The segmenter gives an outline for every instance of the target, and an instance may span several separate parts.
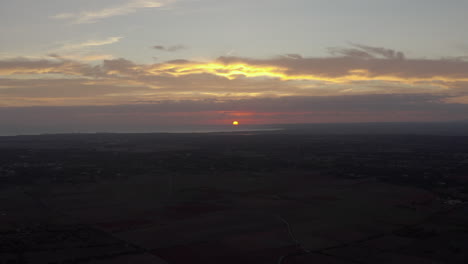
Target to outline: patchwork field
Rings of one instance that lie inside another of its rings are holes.
[[[270,263],[400,263],[465,263],[468,240],[468,210],[464,202],[463,183],[443,177],[434,184],[423,180],[406,180],[409,176],[389,180],[383,167],[381,175],[357,174],[352,167],[344,168],[338,163],[343,155],[352,155],[354,161],[381,157],[383,148],[389,143],[387,138],[373,139],[381,143],[378,147],[364,138],[324,138],[301,137],[308,144],[297,145],[299,138],[291,139],[284,135],[271,135],[255,141],[251,136],[229,134],[212,136],[190,135],[117,136],[105,135],[16,137],[0,141],[3,150],[2,171],[15,171],[14,176],[4,176],[0,193],[0,263]],[[430,163],[441,164],[440,160],[415,164],[401,158],[419,147],[395,144],[385,152],[393,158],[379,164],[393,163],[406,164],[406,174],[411,174]],[[429,148],[418,152],[434,159],[443,154],[434,142]],[[362,171],[374,170],[378,163],[363,164]],[[36,143],[25,149],[24,140],[32,140]],[[464,168],[458,168],[461,173],[451,175],[455,180],[460,178]],[[272,145],[274,141],[282,142],[279,147]],[[169,149],[170,144],[184,147]],[[463,152],[452,153],[464,158]]]

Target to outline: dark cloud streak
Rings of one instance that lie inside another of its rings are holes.
[[[378,58],[402,60],[406,58],[403,52],[397,51],[391,49],[387,49],[382,47],[375,47],[359,44],[351,43],[349,44],[355,48],[341,48],[337,47],[329,48],[330,54],[334,55],[364,59],[374,59]]]
[[[170,52],[175,52],[181,50],[187,49],[187,47],[183,45],[164,46],[162,46],[164,45],[156,45],[151,48],[158,50]]]

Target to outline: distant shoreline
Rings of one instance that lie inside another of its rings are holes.
[[[53,135],[77,135],[100,134],[199,134],[222,133],[234,133],[255,132],[259,132],[280,131],[285,129],[283,128],[243,128],[239,129],[205,129],[183,130],[179,130],[141,131],[126,131],[104,132],[95,131],[97,132],[90,131],[78,132],[68,132],[64,131],[56,132],[40,132],[22,133],[18,134],[10,133],[0,134],[0,137],[25,136],[30,136]]]
[[[215,126],[211,125],[199,126],[154,127],[154,128],[143,127],[123,128],[118,127],[102,128],[78,127],[68,128],[62,128],[46,127],[48,128],[10,129],[6,128],[2,133],[0,130],[0,136],[4,137],[11,136],[55,135],[72,134],[174,134],[193,134],[226,133],[261,132],[281,132],[289,134],[340,135],[370,135],[374,134],[379,135],[383,134],[392,135],[402,135],[406,134],[411,135],[437,135],[460,136],[468,136],[468,122],[461,121],[457,122],[404,122],[356,123],[319,123],[297,124],[280,124],[258,125],[226,126]]]

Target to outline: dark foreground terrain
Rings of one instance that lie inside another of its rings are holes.
[[[282,132],[208,134],[91,134],[0,137],[0,263],[167,263],[171,264],[316,263],[468,263],[468,208],[465,202],[468,198],[468,137],[457,136],[361,135],[345,135],[325,136],[296,133],[287,135]]]

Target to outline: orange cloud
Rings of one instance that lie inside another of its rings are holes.
[[[266,59],[235,57],[222,57],[209,61],[175,60],[152,64],[140,64],[123,58],[104,60],[99,64],[63,57],[57,55],[46,59],[31,59],[21,58],[0,60],[0,74],[8,78],[0,79],[0,96],[11,99],[9,104],[19,104],[11,101],[23,97],[26,105],[33,96],[36,102],[52,102],[45,100],[39,101],[38,93],[46,98],[57,97],[56,93],[47,96],[47,92],[67,94],[59,104],[88,101],[93,104],[100,102],[107,104],[114,102],[119,104],[122,100],[135,101],[176,100],[203,100],[211,98],[226,100],[234,100],[246,98],[257,98],[299,96],[326,96],[348,94],[441,93],[462,98],[468,94],[468,61],[461,59],[411,59],[396,51],[357,45],[360,50],[353,49],[333,51],[340,56],[317,58],[309,58],[294,54]],[[83,96],[78,100],[67,95]],[[94,60],[100,57],[91,57],[85,59]],[[61,88],[51,89],[52,86]]]

